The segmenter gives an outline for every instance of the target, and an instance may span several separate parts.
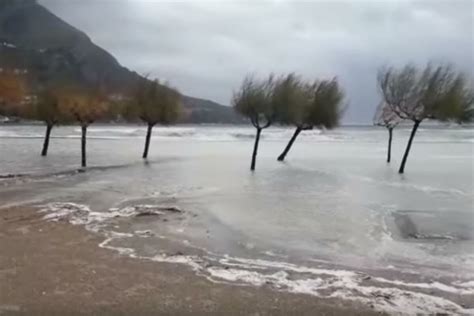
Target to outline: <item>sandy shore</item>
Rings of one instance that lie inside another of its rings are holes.
[[[211,315],[365,315],[380,314],[365,306],[340,300],[321,299],[310,296],[279,292],[266,287],[257,287],[217,284],[195,275],[187,266],[142,261],[122,256],[115,252],[97,247],[102,240],[100,236],[87,232],[84,228],[63,223],[44,222],[35,209],[23,208],[0,209],[0,315]]]

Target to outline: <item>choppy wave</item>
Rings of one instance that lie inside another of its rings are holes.
[[[409,282],[378,277],[350,270],[301,266],[285,262],[260,259],[250,259],[234,257],[227,255],[220,256],[210,253],[203,256],[178,254],[172,255],[164,253],[148,257],[138,254],[135,249],[113,245],[116,241],[128,238],[149,238],[153,233],[146,231],[136,231],[131,233],[117,232],[108,228],[108,224],[115,218],[129,218],[145,212],[154,212],[158,215],[163,213],[163,206],[151,205],[136,205],[119,209],[115,208],[105,212],[95,212],[85,205],[70,203],[51,203],[41,207],[40,212],[44,213],[43,219],[50,221],[65,221],[75,225],[84,225],[87,230],[104,235],[104,241],[99,244],[100,247],[113,250],[130,257],[149,261],[185,264],[192,268],[195,272],[213,282],[225,282],[256,286],[268,286],[276,290],[313,295],[324,298],[338,298],[360,302],[372,307],[376,310],[393,314],[411,315],[444,313],[462,315],[473,311],[445,297],[441,293],[459,296],[474,295],[474,281],[462,280],[444,283],[438,281],[426,282]]]
[[[0,138],[41,138],[45,136],[42,134],[37,133],[33,132],[23,131],[20,132],[16,131],[4,130],[0,130]]]
[[[111,127],[113,128],[99,127],[89,127],[88,129],[88,133],[92,133],[111,134],[116,134],[116,133],[120,134],[129,135],[133,135],[138,133],[142,131],[142,129],[140,128],[131,128],[123,127],[117,128]],[[74,132],[78,133],[82,133],[80,128],[76,128],[75,127]]]
[[[217,127],[202,127],[182,126],[164,127],[158,126],[153,129],[152,138],[157,139],[211,141],[251,141],[255,136],[255,130],[250,127],[237,126]],[[330,131],[315,130],[305,131],[298,137],[302,140],[308,140],[318,142],[338,142],[385,143],[386,135],[382,129],[356,129],[342,128]],[[88,127],[88,137],[92,139],[115,139],[144,137],[147,128],[140,126],[99,126]],[[421,143],[474,143],[473,130],[466,131],[457,129],[453,130],[441,130],[420,132],[415,141]],[[12,128],[6,127],[0,130],[0,138],[44,138],[43,126],[19,126]],[[273,127],[263,131],[261,138],[269,141],[288,141],[294,132],[292,128]],[[61,127],[53,130],[51,138],[79,138],[81,134],[81,129],[76,127]]]

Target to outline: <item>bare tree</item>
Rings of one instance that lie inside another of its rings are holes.
[[[257,129],[254,145],[250,169],[255,171],[256,160],[261,132],[273,124],[275,120],[275,113],[273,99],[274,82],[273,75],[271,75],[265,80],[258,80],[249,75],[244,79],[239,91],[235,92],[233,96],[232,103],[235,110],[251,120],[251,124]]]
[[[414,123],[404,155],[398,173],[404,173],[406,163],[415,134],[422,121],[428,119],[442,121],[453,121],[458,123],[471,122],[473,118],[473,92],[464,75],[457,72],[449,65],[440,65],[435,67],[429,63],[423,70],[411,65],[406,66],[400,69],[390,68],[381,69],[378,74],[378,84],[384,101],[399,118],[413,121]]]
[[[179,117],[181,108],[181,96],[179,92],[165,84],[161,84],[158,80],[152,81],[145,78],[139,81],[132,97],[131,101],[125,109],[124,116],[132,120],[137,118],[147,124],[147,131],[144,150],[142,158],[147,159],[151,136],[153,127],[158,123],[166,125],[176,122]]]
[[[331,129],[337,126],[343,113],[342,102],[344,98],[344,94],[340,88],[336,79],[330,80],[315,81],[312,83],[303,82],[297,75],[291,74],[278,80],[275,86],[274,96],[273,100],[277,114],[279,123],[286,125],[292,125],[296,127],[294,134],[285,148],[278,158],[278,161],[283,161],[291,148],[298,135],[305,130],[311,130],[316,127],[322,129]]]
[[[391,107],[386,104],[387,103],[381,102],[377,108],[373,121],[375,126],[381,126],[387,128],[389,135],[387,154],[387,163],[391,163],[391,152],[392,142],[393,130],[401,121],[400,117],[394,113]]]

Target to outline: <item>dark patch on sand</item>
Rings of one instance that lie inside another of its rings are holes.
[[[394,222],[398,231],[398,235],[403,239],[412,239],[430,241],[459,241],[472,240],[474,230],[473,215],[467,212],[451,211],[436,212],[422,211],[398,211],[393,213]]]

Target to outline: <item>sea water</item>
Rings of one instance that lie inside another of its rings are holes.
[[[417,133],[403,176],[397,172],[410,132],[409,126],[395,130],[391,164],[386,163],[388,132],[382,127],[343,127],[332,131],[306,130],[298,138],[284,163],[276,160],[293,133],[292,128],[268,128],[262,134],[255,173],[249,170],[255,130],[245,126],[194,126],[156,127],[153,132],[148,161],[141,159],[145,134],[144,126],[91,125],[88,130],[88,171],[76,173],[80,160],[80,128],[67,126],[53,129],[48,157],[40,157],[44,127],[39,125],[27,126],[2,125],[0,129],[0,195],[1,207],[29,203],[54,212],[61,208],[76,211],[75,206],[85,207],[90,212],[119,212],[128,208],[126,220],[108,225],[108,238],[102,246],[114,249],[127,249],[124,253],[149,260],[186,262],[210,279],[258,285],[269,284],[279,289],[324,296],[357,298],[385,311],[414,313],[435,312],[469,313],[472,306],[465,302],[474,301],[474,184],[474,130],[469,128],[421,127]],[[183,210],[183,215],[165,220],[128,218],[130,207],[141,206],[173,206]],[[163,239],[173,240],[178,255],[163,250]],[[94,214],[89,224],[100,222]],[[411,292],[409,299],[402,291]]]

